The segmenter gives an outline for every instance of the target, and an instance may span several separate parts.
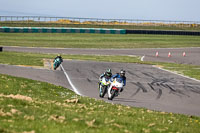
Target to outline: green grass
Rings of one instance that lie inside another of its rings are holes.
[[[144,62],[140,61],[140,57],[124,56],[108,56],[88,55],[63,55],[61,56],[65,59],[85,60],[99,61],[112,62],[134,63],[146,64],[153,65],[160,65],[164,68],[169,70],[178,72],[179,73],[190,77],[195,78],[200,80],[200,66],[187,65],[183,64],[166,63],[160,62]],[[0,52],[0,63],[4,64],[15,65],[20,65],[39,66],[43,66],[43,59],[54,59],[56,56],[56,54],[38,54],[30,53],[10,52]]]
[[[183,64],[167,63],[157,63],[155,64],[163,66],[163,68],[168,70],[178,72],[176,73],[184,75],[200,80],[200,66],[188,65]]]
[[[4,75],[0,74],[0,132],[5,133],[20,133],[24,132],[47,133],[74,132],[95,133],[105,133],[109,132],[118,133],[122,132],[129,133],[136,133],[140,132],[147,133],[170,133],[168,132],[177,133],[196,133],[200,131],[200,117],[191,116],[153,111],[141,108],[136,108],[120,105],[115,105],[107,103],[101,100],[97,100],[85,97],[78,96],[68,89],[46,83]],[[72,100],[77,101],[79,102],[72,102]]]
[[[53,59],[58,55],[56,54],[42,54],[30,53],[12,52],[8,52],[2,51],[4,52],[0,52],[0,63],[4,64],[15,65],[21,65],[38,66],[43,66],[43,59]],[[61,56],[65,59],[85,60],[100,61],[117,62],[122,62],[139,63],[140,61],[140,57],[126,56],[107,56],[89,55],[63,55]]]
[[[101,34],[81,34],[75,33],[77,34],[65,33],[0,33],[0,45],[5,46],[17,46],[34,47],[38,47],[71,48],[114,48],[118,49],[123,48],[170,48],[191,47],[200,47],[200,37],[196,36],[187,36],[159,35],[139,35],[135,34],[123,35]]]

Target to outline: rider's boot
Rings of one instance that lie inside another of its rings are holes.
[[[112,98],[111,97],[111,93],[110,93],[112,86],[111,84],[110,87],[108,89],[108,99]]]

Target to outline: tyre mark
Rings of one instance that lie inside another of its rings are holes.
[[[141,78],[139,76],[130,71],[127,71],[128,73],[139,78]]]
[[[99,78],[100,75],[94,71],[92,69],[91,71],[95,77],[95,78]]]
[[[160,99],[160,98],[162,94],[162,89],[158,88],[160,89],[156,89],[152,86],[154,85],[149,83],[148,84],[152,90],[158,94],[156,98],[156,99]],[[156,83],[156,85],[157,85],[157,84]]]
[[[79,73],[80,73],[80,71],[77,67],[76,71]]]
[[[160,98],[162,94],[162,90],[160,89],[158,89],[158,95],[156,99],[160,99]]]
[[[142,72],[142,74],[143,74],[148,77],[150,77],[154,79],[157,79],[153,76],[152,75],[154,74],[150,74]]]
[[[129,97],[132,97],[136,95],[140,90],[140,88],[138,88],[135,93],[134,93]]]
[[[132,83],[138,87],[138,88],[142,89],[142,91],[146,93],[147,91],[147,90],[140,82],[134,83],[134,82]]]
[[[87,80],[88,82],[92,82],[91,81],[88,77]]]

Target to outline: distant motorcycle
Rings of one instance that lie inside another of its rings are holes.
[[[56,58],[54,61],[53,66],[54,70],[55,70],[59,67],[62,62],[62,59],[60,58]]]
[[[110,79],[103,77],[101,81],[100,82],[99,88],[101,91],[100,90],[100,95],[99,95],[102,99],[104,97],[110,85]]]
[[[113,82],[111,83],[111,87],[110,91],[108,90],[109,95],[108,100],[113,100],[113,98],[119,95],[119,89],[120,91],[123,87],[123,80],[119,78],[115,78]]]

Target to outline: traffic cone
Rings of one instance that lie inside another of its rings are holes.
[[[157,51],[156,53],[156,57],[158,57],[159,53]]]
[[[168,56],[169,57],[171,57],[171,53],[169,51]]]
[[[187,56],[186,55],[185,51],[184,53],[183,51],[183,57]]]

